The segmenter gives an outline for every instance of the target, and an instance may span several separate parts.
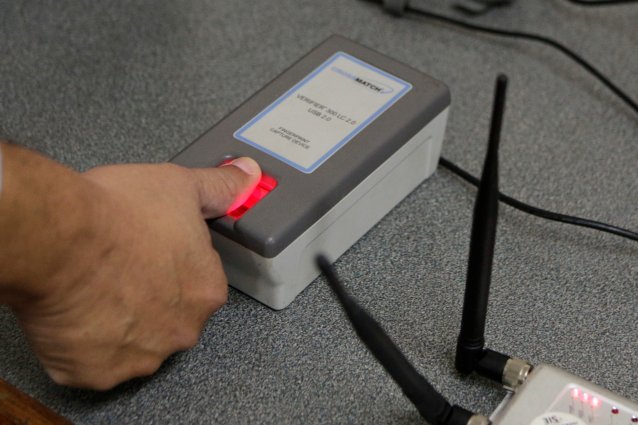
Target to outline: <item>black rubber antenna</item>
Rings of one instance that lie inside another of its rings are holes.
[[[458,339],[455,363],[457,370],[463,374],[475,372],[509,386],[513,386],[529,372],[529,364],[486,348],[484,335],[492,268],[498,213],[498,150],[505,106],[507,83],[507,77],[501,73],[497,78],[488,146],[474,208],[464,302],[460,334]],[[510,373],[518,376],[507,377],[506,371],[508,367],[513,369]]]
[[[316,259],[317,266],[325,275],[331,288],[344,309],[359,337],[400,387],[408,398],[416,407],[423,418],[431,425],[467,425],[472,417],[476,423],[489,423],[488,419],[472,413],[458,406],[452,406],[411,364],[387,335],[378,323],[347,293],[336,274],[329,261],[325,256],[319,255]]]

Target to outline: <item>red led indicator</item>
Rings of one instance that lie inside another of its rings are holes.
[[[596,408],[600,406],[600,401],[597,397],[593,397],[591,401],[591,403],[592,407]]]
[[[261,180],[259,184],[259,185],[268,191],[270,191],[274,189],[277,185],[277,181],[272,177],[264,174],[262,174]]]
[[[578,388],[573,388],[571,392],[572,398],[576,399],[579,398],[580,394],[580,392]]]
[[[243,204],[229,212],[228,213],[229,216],[236,220],[243,216],[247,211],[253,207],[271,191],[277,186],[277,181],[272,177],[262,173],[261,179],[256,187]]]
[[[228,212],[227,215],[237,220],[253,207],[279,184],[276,179],[271,176],[262,173],[261,177],[259,182],[253,191],[242,204]],[[219,166],[228,165],[236,158],[227,158],[221,162]]]
[[[619,410],[618,408],[614,406],[611,410],[612,414],[619,414]]]
[[[589,397],[590,397],[588,393],[583,393],[582,398],[583,402],[587,402],[586,403],[589,401]]]

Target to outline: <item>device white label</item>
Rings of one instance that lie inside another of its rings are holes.
[[[413,88],[411,84],[343,52],[338,52],[289,90],[272,104],[235,132],[234,137],[271,155],[305,173],[311,173],[408,92]]]
[[[563,412],[547,412],[535,418],[529,425],[586,425],[584,421],[579,418],[567,413]]]

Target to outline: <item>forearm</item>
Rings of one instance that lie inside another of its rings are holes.
[[[97,188],[79,174],[37,153],[12,145],[1,143],[3,160],[3,185],[0,197],[0,302],[15,306],[41,298],[61,282],[55,282],[56,274],[72,261],[82,261],[77,257],[83,246],[89,246],[91,240],[95,238],[96,221],[100,219],[97,198],[101,197]]]

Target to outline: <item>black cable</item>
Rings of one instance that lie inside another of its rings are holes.
[[[546,44],[557,49],[582,66],[607,87],[638,114],[638,104],[593,66],[580,56],[558,42],[543,36],[521,32],[505,30],[477,25],[445,16],[412,7],[408,4],[404,9],[407,11],[464,28],[501,36],[531,40]],[[546,219],[580,226],[605,232],[626,238],[638,242],[638,233],[608,224],[583,218],[556,213],[529,205],[503,194],[499,191],[499,200],[524,212]],[[477,187],[479,180],[442,156],[439,163],[446,168]],[[577,3],[593,5],[594,2],[603,4],[603,0],[594,0],[590,1],[580,0],[566,0]],[[606,0],[606,4],[630,2],[638,0]]]
[[[634,241],[638,241],[638,233],[632,231],[608,224],[574,216],[566,215],[545,210],[522,202],[500,192],[499,193],[499,200],[521,211],[546,219],[593,229],[623,237]],[[459,167],[455,164],[445,158],[441,157],[439,163],[441,165],[473,185],[478,186],[480,180]]]
[[[600,6],[619,5],[630,4],[634,3],[634,4],[638,3],[638,0],[565,0],[571,3],[576,4],[580,6]]]
[[[467,29],[473,30],[490,34],[498,35],[507,37],[518,38],[539,42],[553,47],[572,59],[583,67],[591,74],[607,87],[632,109],[638,115],[638,104],[632,99],[621,89],[582,57],[565,46],[554,40],[544,36],[523,32],[500,29],[473,24],[467,22],[431,12],[415,8],[407,4],[405,10],[413,13]]]
[[[557,49],[575,61],[582,66],[615,94],[638,114],[638,104],[593,66],[579,55],[558,42],[543,36],[522,32],[505,30],[477,25],[423,10],[414,8],[408,5],[405,10],[424,16],[468,29],[503,36],[524,39],[541,42]],[[547,219],[594,229],[624,237],[634,241],[638,241],[638,233],[612,225],[587,219],[552,212],[526,204],[499,192],[499,200],[515,208],[533,215]],[[479,180],[445,158],[441,157],[440,164],[469,182],[477,186]],[[627,2],[636,0],[609,0],[604,3]],[[567,0],[572,2],[593,4],[595,3],[581,0]]]
[[[358,336],[399,386],[407,397],[415,406],[421,415],[430,425],[466,425],[474,413],[455,405],[453,407],[412,365],[372,316],[364,310],[344,288],[329,260],[324,255],[317,255],[316,260],[317,267],[325,274],[327,280],[337,299],[341,304]]]

